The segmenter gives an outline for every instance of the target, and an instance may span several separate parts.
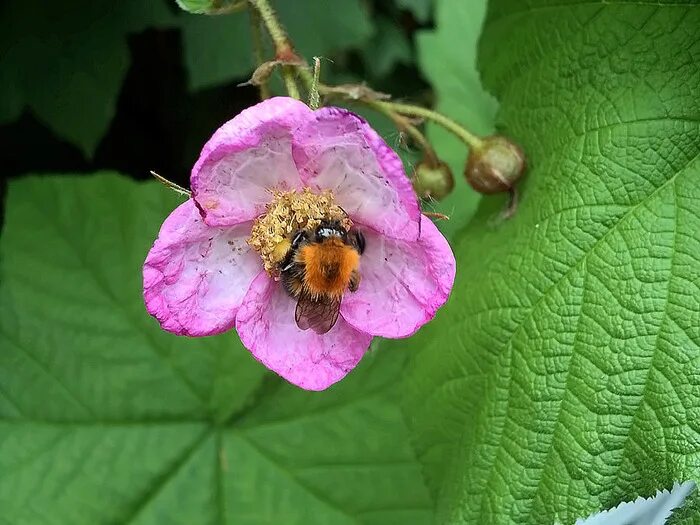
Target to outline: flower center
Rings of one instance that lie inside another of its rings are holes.
[[[300,191],[296,190],[286,191],[271,190],[273,197],[266,207],[266,212],[254,221],[248,244],[260,254],[265,269],[271,276],[279,276],[279,266],[291,247],[291,241],[295,234],[302,230],[313,230],[323,221],[339,221],[347,231],[352,227],[352,222],[341,208],[335,202],[332,192],[326,190],[320,193],[313,193],[308,187]]]

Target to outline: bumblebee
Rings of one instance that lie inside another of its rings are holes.
[[[336,323],[342,298],[346,290],[354,293],[358,288],[360,283],[359,262],[365,248],[365,239],[361,232],[354,230],[348,231],[336,220],[324,220],[313,230],[303,229],[298,231],[293,235],[290,248],[280,265],[280,277],[285,289],[290,296],[297,299],[295,318],[297,326],[304,331],[310,329],[319,334],[327,333]]]

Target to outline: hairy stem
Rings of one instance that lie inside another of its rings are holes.
[[[301,96],[294,75],[294,66],[283,66],[281,71],[285,86],[289,96],[296,99],[301,100]]]
[[[298,69],[298,73],[302,82],[310,93],[314,86],[314,76],[308,68],[309,67],[301,66]],[[325,90],[326,86],[317,81],[315,85],[318,92],[320,93]]]
[[[261,20],[259,12],[254,9],[249,10],[251,31],[256,67],[258,67],[265,62],[264,44],[263,37],[260,26]],[[261,100],[265,100],[271,96],[270,90],[265,78],[259,85],[259,92]]]
[[[268,0],[248,0],[251,5],[258,13],[274,44],[276,59],[284,61],[292,61],[298,58],[282,26],[279,22]],[[295,68],[292,66],[282,66],[282,76],[289,96],[297,99],[301,99],[295,76]]]
[[[405,131],[421,145],[428,144],[424,136],[406,119],[401,118],[402,115],[418,117],[435,122],[454,134],[463,142],[472,148],[477,149],[483,147],[483,140],[466,129],[451,119],[435,111],[419,106],[382,100],[376,100],[364,98],[349,99],[354,102],[358,102],[374,108],[390,117],[399,127],[403,127]],[[302,65],[299,69],[299,76],[309,89],[313,84],[313,78],[311,72]],[[322,84],[317,84],[318,91],[323,94],[339,95],[338,90]],[[426,152],[430,151],[434,154],[434,150],[423,148]],[[397,115],[401,120],[396,120]]]
[[[265,26],[271,37],[276,49],[277,53],[284,49],[291,49],[291,45],[285,31],[277,19],[276,15],[268,0],[248,0],[259,14]]]
[[[482,139],[468,131],[458,123],[436,111],[419,106],[382,100],[361,96],[357,98],[346,96],[348,100],[365,104],[378,110],[390,117],[398,127],[410,135],[425,151],[429,161],[435,157],[434,151],[423,135],[405,116],[417,117],[432,121],[451,132],[472,149],[481,149],[484,143]],[[275,45],[277,58],[284,60],[292,57],[298,59],[286,34],[269,3],[269,0],[248,0],[259,13]],[[339,95],[339,90],[319,83],[316,67],[313,74],[305,63],[299,66],[283,66],[283,75],[290,95],[299,98],[297,86],[293,77],[288,77],[290,70],[296,69],[301,81],[309,92],[312,98],[311,104],[315,103],[317,93]]]
[[[454,134],[467,145],[475,149],[479,149],[483,147],[484,141],[477,136],[469,132],[460,125],[451,119],[435,111],[418,106],[400,103],[384,101],[376,101],[376,104],[382,106],[388,110],[396,112],[403,115],[418,117],[435,122]]]
[[[378,111],[390,118],[399,130],[404,132],[423,150],[426,161],[430,167],[437,167],[439,163],[436,153],[429,142],[420,130],[407,118],[394,111],[389,110],[383,105],[379,103],[381,101],[362,101],[365,105]]]

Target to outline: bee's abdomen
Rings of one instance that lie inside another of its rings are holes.
[[[293,297],[298,297],[302,290],[304,285],[304,275],[303,266],[297,264],[293,264],[286,270],[281,273],[281,281],[286,292]]]
[[[340,264],[336,262],[331,262],[329,263],[322,263],[320,267],[320,272],[327,282],[331,282],[335,280],[339,277],[340,273]]]
[[[353,249],[345,245],[331,245],[325,243],[305,246],[300,253],[304,268],[304,286],[312,293],[342,295],[348,286],[352,272],[356,269],[359,263],[359,254]]]

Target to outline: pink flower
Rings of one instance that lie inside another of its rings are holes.
[[[431,319],[448,298],[455,276],[455,261],[449,245],[430,220],[422,217],[418,202],[398,156],[363,119],[344,109],[327,107],[314,111],[295,99],[278,96],[247,109],[221,127],[206,144],[191,174],[192,198],[175,209],[165,221],[143,267],[145,305],[150,314],[157,318],[163,329],[180,335],[203,336],[216,334],[236,328],[242,342],[260,362],[294,384],[309,390],[323,390],[341,379],[358,364],[374,336],[400,338],[409,336]],[[268,216],[274,192],[286,192],[294,200],[306,187],[315,195],[329,189],[337,209],[342,209],[367,241],[358,266],[362,278],[357,291],[343,293],[337,322],[325,335],[298,328],[295,319],[296,299],[290,296],[250,242],[254,220]]]

